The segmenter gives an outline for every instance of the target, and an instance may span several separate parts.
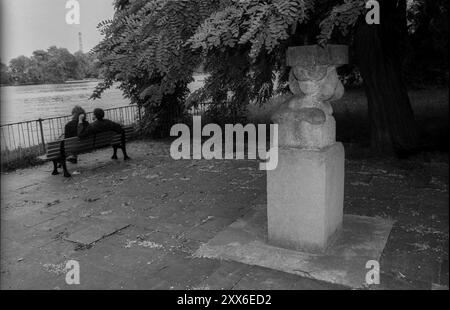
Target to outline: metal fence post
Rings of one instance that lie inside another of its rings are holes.
[[[142,121],[141,108],[142,107],[138,105],[138,113],[139,121],[141,124]]]
[[[46,153],[46,149],[44,135],[42,123],[42,119],[38,119],[37,121],[39,124],[40,131],[41,137],[43,148],[44,153]]]

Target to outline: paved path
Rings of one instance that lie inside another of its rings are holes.
[[[169,155],[169,143],[142,141],[129,144],[129,153],[133,159],[128,162],[110,160],[110,149],[80,156],[80,164],[68,166],[73,175],[70,179],[50,175],[51,165],[47,164],[2,175],[1,238],[1,289],[337,289],[342,287],[268,269],[231,262],[206,259],[192,258],[191,254],[203,243],[258,205],[265,205],[265,173],[258,170],[258,164],[255,160],[221,161],[194,160],[174,161]],[[348,160],[346,166],[346,195],[345,212],[360,215],[390,217],[397,220],[382,258],[382,284],[377,288],[431,288],[432,284],[448,285],[448,163],[420,164],[372,161]],[[72,258],[80,263],[81,284],[69,286],[65,282],[65,263]]]

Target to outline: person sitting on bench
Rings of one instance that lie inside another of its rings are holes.
[[[64,131],[64,139],[72,138],[73,137],[77,137],[78,134],[77,129],[78,131],[78,126],[79,116],[86,113],[84,109],[81,106],[77,105],[72,109],[72,120],[68,122],[65,126]],[[68,161],[75,164],[77,163],[77,155],[72,155],[67,158],[67,162]],[[83,125],[85,129],[89,124],[88,120],[83,120]]]
[[[124,158],[124,160],[130,159],[126,151],[125,136],[125,132],[121,125],[110,120],[104,118],[105,113],[104,113],[103,109],[97,108],[93,111],[95,122],[91,123],[86,127],[82,124],[85,118],[85,114],[79,115],[79,119],[78,123],[77,134],[79,138],[82,138],[97,134],[99,133],[112,131],[121,134],[122,137],[121,142],[121,147]],[[114,146],[113,149],[114,153],[113,154],[112,159],[117,159],[117,146]]]

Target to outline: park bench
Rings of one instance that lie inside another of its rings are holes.
[[[65,177],[69,177],[71,176],[67,169],[66,162],[67,157],[71,155],[77,155],[109,146],[113,147],[114,152],[113,159],[116,155],[118,148],[122,148],[121,142],[122,136],[114,132],[104,132],[84,138],[75,137],[64,139],[60,139],[46,144],[46,154],[40,158],[46,161],[52,161],[54,166],[52,175],[56,175],[59,174],[58,169],[58,163],[61,163]],[[133,126],[125,126],[123,128],[125,132],[125,141],[128,141],[135,133]]]

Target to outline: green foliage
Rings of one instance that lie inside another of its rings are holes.
[[[222,53],[217,53],[209,55],[205,61],[205,70],[210,74],[205,80],[204,87],[196,91],[189,97],[187,102],[188,106],[197,106],[203,104],[208,104],[209,108],[207,115],[209,121],[221,124],[232,121],[236,121],[242,113],[241,112],[250,101],[252,87],[249,59],[246,50],[238,49],[231,49]]]
[[[16,84],[31,84],[54,83],[62,83],[69,79],[98,78],[98,71],[95,64],[96,60],[94,56],[78,52],[73,55],[66,48],[58,48],[53,46],[45,50],[38,50],[34,51],[31,57],[20,56],[11,60],[7,72],[9,76],[9,82]]]
[[[323,45],[327,43],[331,38],[334,30],[337,28],[340,30],[341,34],[345,36],[349,34],[349,29],[355,25],[358,19],[362,14],[366,12],[365,3],[367,2],[363,0],[345,0],[343,4],[336,5],[331,11],[327,17],[320,23],[321,32],[317,39],[319,44]]]
[[[35,80],[39,79],[38,71],[36,62],[24,56],[20,56],[15,58],[10,61],[9,68],[11,79],[17,83],[22,84],[31,83]]]
[[[100,60],[100,66],[105,78],[98,86],[92,97],[97,99],[105,89],[112,86],[114,82],[118,82],[126,97],[130,98],[132,103],[137,103],[145,108],[146,121],[143,128],[150,128],[152,132],[165,130],[168,122],[175,122],[179,112],[172,119],[162,118],[157,115],[166,115],[171,111],[178,111],[177,105],[183,108],[187,93],[187,84],[192,81],[192,74],[195,68],[201,64],[202,58],[200,52],[193,52],[185,43],[194,33],[200,23],[220,5],[221,1],[217,0],[210,1],[194,0],[175,0],[171,1],[159,0],[146,1],[140,0],[133,1],[116,1],[117,11],[112,21],[105,21],[99,24],[99,31],[105,35],[104,39],[94,50],[98,53]],[[167,107],[167,111],[158,111]],[[165,125],[162,129],[158,124]]]
[[[10,83],[11,82],[11,78],[10,74],[8,70],[8,68],[4,63],[0,63],[0,70],[1,68],[0,77],[0,84],[4,84],[6,85]]]
[[[249,103],[262,103],[279,91],[286,90],[289,69],[285,63],[285,52],[289,46],[333,42],[341,42],[345,36],[351,37],[353,28],[366,11],[365,0],[115,0],[116,13],[113,19],[101,22],[98,27],[105,39],[93,50],[99,55],[101,72],[104,78],[93,93],[92,98],[99,98],[103,91],[115,83],[132,102],[144,107],[145,113],[143,125],[147,132],[166,133],[171,124],[180,120],[186,115],[186,108],[203,104],[209,104],[209,116],[219,122],[230,119],[239,120]],[[208,75],[204,87],[189,95],[187,85],[192,79],[192,74],[200,65]],[[347,73],[349,83],[361,82],[358,72],[353,69]]]
[[[79,52],[74,53],[77,65],[76,67],[76,71],[75,75],[79,77],[80,78],[98,78],[99,74],[98,61],[97,57],[93,54]]]
[[[287,78],[287,69],[285,65],[285,51],[289,43],[289,39],[299,32],[300,25],[307,23],[315,2],[306,0],[288,0],[270,1],[250,0],[246,1],[230,0],[222,9],[215,12],[201,24],[188,42],[194,50],[202,50],[205,60],[205,69],[210,74],[205,82],[205,86],[190,97],[188,102],[193,105],[209,103],[210,109],[208,116],[217,123],[240,121],[246,114],[246,108],[249,103],[262,103],[274,95],[276,77],[278,77],[278,86],[282,90]]]
[[[407,13],[409,26],[408,31],[407,51],[405,59],[405,76],[408,83],[414,87],[419,88],[434,86],[447,87],[449,78],[448,69],[448,22],[449,2],[445,0],[421,0],[410,2]]]
[[[262,103],[275,93],[275,77],[279,77],[278,86],[282,90],[288,77],[285,62],[285,51],[289,44],[298,44],[293,38],[313,37],[317,31],[317,22],[337,1],[319,0],[226,0],[222,1],[190,0],[152,0],[116,1],[116,13],[113,20],[103,22],[98,25],[99,31],[106,37],[94,50],[99,55],[101,71],[105,78],[93,93],[92,98],[99,98],[103,91],[117,82],[124,95],[145,108],[144,126],[148,131],[160,133],[163,121],[173,123],[186,113],[184,108],[209,103],[211,117],[236,120],[245,113],[246,105],[252,102]],[[188,97],[186,85],[191,82],[193,71],[202,64],[208,74],[204,87]],[[175,106],[179,106],[178,112],[171,116],[163,110],[173,110]],[[161,113],[169,118],[160,118]]]
[[[245,1],[233,0],[225,8],[215,13],[204,22],[189,41],[194,48],[201,48],[205,50],[209,50],[220,47],[225,47],[234,48],[237,44],[241,45],[250,44],[250,57],[256,59],[264,48],[269,54],[282,42],[288,39],[295,31],[298,24],[305,22],[308,18],[308,13],[313,9],[314,1],[310,0],[285,0],[271,1],[249,0]]]

